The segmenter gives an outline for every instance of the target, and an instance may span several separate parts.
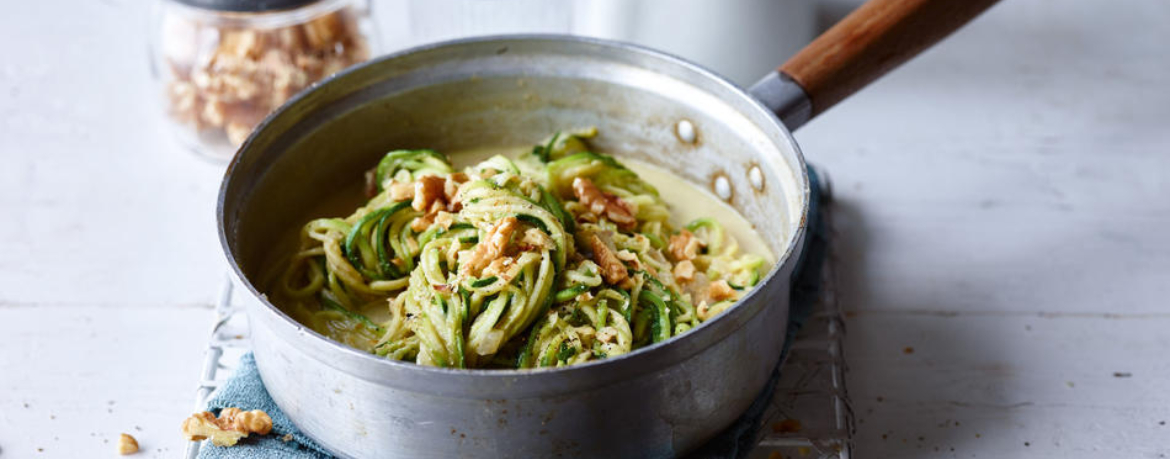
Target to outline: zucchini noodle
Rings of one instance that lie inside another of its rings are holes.
[[[386,358],[449,368],[526,368],[564,366],[620,355],[683,334],[728,308],[759,282],[767,260],[758,254],[744,253],[716,220],[703,217],[677,229],[671,222],[671,211],[655,188],[611,156],[592,151],[589,140],[597,129],[556,134],[514,158],[496,156],[458,172],[445,156],[432,150],[390,151],[366,176],[369,201],[345,218],[316,218],[301,228],[299,246],[270,290],[274,301],[305,325],[337,341]]]

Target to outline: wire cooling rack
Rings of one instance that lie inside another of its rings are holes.
[[[838,299],[837,258],[834,244],[830,243],[828,256],[822,268],[822,292],[813,313],[796,335],[772,400],[764,415],[764,422],[759,443],[749,456],[750,459],[850,459],[852,454],[855,420],[845,384],[846,364],[843,345],[845,331],[843,317]],[[834,238],[831,214],[825,206],[825,217],[830,239]]]
[[[207,403],[214,391],[232,375],[241,357],[250,350],[249,330],[246,315],[243,310],[239,299],[234,296],[235,288],[230,275],[226,275],[222,283],[214,310],[214,323],[204,356],[195,398],[194,412],[206,411]],[[196,459],[205,441],[188,443],[184,457],[188,459]]]
[[[822,294],[814,311],[795,338],[772,400],[763,417],[764,422],[758,445],[749,455],[749,459],[850,459],[853,445],[854,418],[845,384],[846,365],[843,351],[844,323],[837,296],[836,253],[833,244],[829,244],[829,255],[822,268]],[[225,277],[214,312],[215,320],[207,348],[196,393],[194,411],[203,411],[213,391],[231,376],[240,358],[250,347],[247,319],[230,277]],[[186,451],[186,459],[196,459],[203,442],[190,442]],[[825,217],[833,240],[831,213],[826,207]]]

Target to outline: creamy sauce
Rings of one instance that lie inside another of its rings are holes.
[[[752,253],[762,256],[766,261],[766,268],[761,270],[761,274],[768,272],[777,259],[752,224],[734,209],[711,193],[700,187],[662,168],[635,159],[618,156],[617,160],[639,175],[642,179],[654,186],[671,211],[671,224],[678,228],[696,219],[703,218],[712,218],[720,223],[728,235],[732,236],[738,243],[742,253]],[[529,151],[530,147],[515,147],[505,148],[496,147],[460,151],[449,155],[454,166],[459,169],[476,164],[497,154],[509,158],[515,158],[519,152]]]
[[[710,192],[659,167],[638,160],[618,157],[620,161],[657,189],[671,211],[671,224],[676,228],[681,228],[687,223],[700,218],[711,218],[719,222],[727,233],[737,241],[741,253],[752,253],[762,256],[766,261],[766,267],[761,270],[761,274],[768,272],[775,263],[776,258],[763,239],[750,223],[734,209]],[[303,221],[325,217],[345,217],[364,204],[363,182],[356,178],[353,184],[328,195],[310,207]],[[267,255],[269,269],[265,274],[264,285],[271,286],[287,265],[289,254],[296,250],[301,228],[297,226],[281,236]],[[455,169],[460,170],[497,154],[513,159],[518,152],[527,151],[527,148],[486,148],[458,152],[449,155]],[[359,311],[374,320],[383,322],[389,320],[389,310],[382,306]]]
[[[753,253],[764,257],[767,267],[761,270],[761,274],[766,273],[776,261],[772,252],[754,227],[737,211],[711,193],[659,167],[636,160],[618,158],[621,162],[636,173],[644,180],[657,188],[662,198],[671,210],[671,222],[676,228],[680,228],[687,223],[700,218],[711,218],[721,224],[726,232],[738,242],[742,253]]]

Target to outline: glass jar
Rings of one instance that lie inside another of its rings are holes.
[[[316,81],[369,58],[377,40],[367,0],[159,0],[152,18],[151,68],[169,123],[183,144],[198,153],[220,161],[230,158],[259,122],[293,95]]]

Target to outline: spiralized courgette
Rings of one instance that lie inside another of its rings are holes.
[[[302,227],[299,246],[271,291],[274,301],[312,329],[343,343],[387,358],[452,368],[524,368],[564,366],[619,355],[684,333],[730,307],[759,281],[766,266],[763,256],[741,253],[737,243],[714,219],[698,219],[677,230],[671,223],[671,212],[656,189],[612,157],[591,150],[589,142],[596,129],[570,133],[558,133],[516,158],[497,156],[457,172],[446,156],[431,150],[399,150],[388,153],[367,176],[371,199],[348,217],[315,219]]]

